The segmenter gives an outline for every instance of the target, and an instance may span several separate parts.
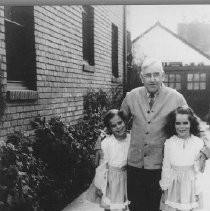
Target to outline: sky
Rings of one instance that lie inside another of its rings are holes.
[[[195,5],[131,5],[127,6],[128,8],[128,26],[131,32],[131,39],[133,40],[134,39],[153,25],[158,21],[163,25],[165,26],[174,32],[177,33],[177,23],[183,22],[188,23],[194,21],[209,23],[210,23],[210,4],[202,5],[197,5],[199,4]]]

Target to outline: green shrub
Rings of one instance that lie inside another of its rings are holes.
[[[118,85],[118,86],[112,88],[108,91],[105,91],[101,89],[97,90],[94,90],[90,89],[84,97],[84,109],[86,114],[92,114],[104,112],[108,111],[110,109],[114,108],[119,109],[123,98],[122,87],[122,85]]]
[[[23,211],[41,210],[38,203],[37,204],[38,197],[37,193],[39,188],[40,183],[43,178],[44,164],[40,159],[36,159],[33,155],[32,141],[24,136],[22,133],[16,133],[13,135],[9,136],[6,143],[2,141],[0,144],[0,206],[0,210],[2,211],[6,210],[11,211]]]
[[[40,206],[46,210],[61,210],[64,206],[70,202],[82,192],[87,189],[93,178],[94,174],[94,149],[95,143],[100,133],[100,129],[104,129],[103,118],[108,109],[119,107],[122,98],[121,91],[121,87],[110,90],[110,92],[106,92],[100,89],[99,91],[90,90],[84,98],[84,118],[81,120],[74,126],[70,126],[63,123],[60,117],[54,117],[47,123],[44,117],[39,117],[33,122],[36,127],[36,140],[34,147],[35,155],[41,159],[47,165],[46,172],[47,177],[45,177],[46,181],[43,181],[41,188],[40,196],[42,196],[41,204]]]
[[[84,118],[79,121],[76,125],[71,126],[64,123],[60,117],[53,117],[48,121],[43,117],[37,117],[32,123],[35,130],[35,139],[26,138],[22,133],[17,133],[8,137],[7,143],[0,141],[0,211],[60,211],[77,196],[87,189],[93,178],[94,174],[94,149],[95,143],[100,133],[100,129],[104,129],[103,120],[104,114],[111,108],[118,108],[121,103],[122,96],[121,87],[117,87],[108,92],[101,90],[96,91],[90,90],[84,98]]]

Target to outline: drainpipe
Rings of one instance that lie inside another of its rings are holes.
[[[127,89],[127,24],[126,26],[127,22],[126,5],[123,5],[123,93],[125,96]]]

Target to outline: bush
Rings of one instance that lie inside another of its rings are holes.
[[[91,114],[99,113],[99,114],[104,111],[106,112],[107,111],[110,109],[114,108],[119,109],[123,98],[122,87],[122,85],[119,85],[116,87],[111,88],[108,92],[106,92],[101,89],[97,90],[93,90],[91,89],[89,90],[84,98],[84,109],[86,114],[88,114],[93,113]]]
[[[117,87],[109,92],[105,92],[101,90],[96,91],[90,90],[84,98],[84,107],[85,111],[83,119],[79,121],[76,125],[70,126],[63,123],[60,117],[54,117],[48,122],[46,122],[45,118],[39,117],[33,122],[36,127],[36,141],[34,145],[35,155],[43,161],[47,166],[46,170],[47,180],[42,183],[40,195],[42,196],[41,207],[45,210],[61,210],[64,206],[70,202],[82,192],[87,189],[93,178],[94,174],[94,149],[95,143],[100,133],[100,129],[104,129],[103,118],[108,109],[115,107],[119,107],[122,98],[121,89]]]
[[[37,129],[36,130],[36,141],[34,145],[35,156],[41,159],[47,166],[45,173],[46,176],[41,184],[39,195],[41,196],[40,205],[44,210],[60,210],[83,191],[86,189],[92,178],[93,172],[93,144],[91,141],[90,134],[87,134],[84,130],[91,126],[82,121],[74,127],[67,126],[60,120],[62,119],[54,116],[47,124],[44,118],[37,118],[35,121]]]
[[[128,68],[128,73],[126,74],[128,74],[127,78],[128,76],[127,83],[127,90],[130,91],[135,88],[141,86],[143,86],[143,82],[142,84],[140,77],[141,67],[137,65],[134,65]]]
[[[33,155],[32,141],[24,136],[22,133],[16,133],[13,135],[9,136],[6,143],[2,141],[0,144],[0,200],[0,210],[17,211],[22,211],[41,210],[38,203],[37,204],[38,197],[37,193],[39,188],[40,183],[43,178],[43,173],[45,166],[43,162],[39,159],[36,159]]]
[[[16,133],[10,136],[6,142],[0,142],[0,210],[5,211],[17,211],[21,210],[28,211],[59,211],[85,190],[86,190],[93,178],[94,174],[94,149],[95,143],[100,133],[100,129],[104,129],[103,120],[104,114],[111,108],[119,108],[122,98],[121,87],[117,87],[109,92],[105,92],[101,90],[88,92],[84,99],[84,118],[79,121],[76,125],[72,126],[65,124],[60,117],[54,117],[46,121],[45,117],[37,117],[32,123],[35,130],[35,140],[24,137],[23,133]]]

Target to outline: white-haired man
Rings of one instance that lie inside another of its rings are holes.
[[[144,86],[136,88],[128,92],[122,103],[121,108],[127,117],[133,116],[133,120],[131,132],[131,142],[128,157],[128,167],[127,171],[128,177],[128,198],[131,202],[129,206],[130,211],[158,211],[160,202],[161,194],[159,183],[161,177],[161,173],[163,154],[164,143],[167,137],[164,131],[164,128],[168,114],[179,106],[188,105],[182,94],[171,88],[164,86],[163,82],[165,74],[161,63],[158,59],[152,58],[146,58],[142,64],[140,76]]]

